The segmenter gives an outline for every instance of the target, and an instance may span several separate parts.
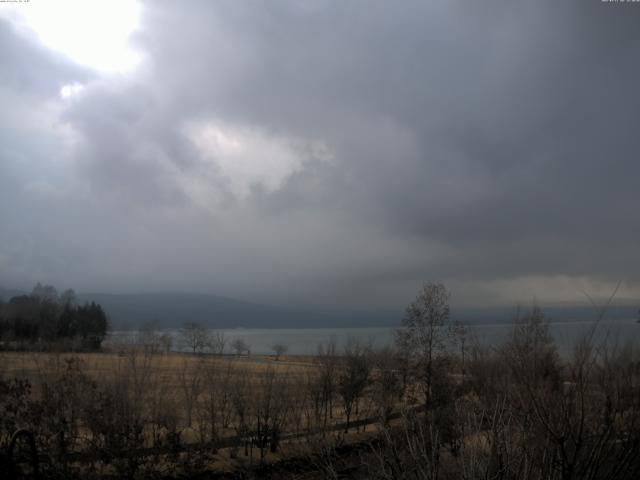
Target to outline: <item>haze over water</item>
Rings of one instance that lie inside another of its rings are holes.
[[[347,343],[352,339],[371,345],[375,348],[382,348],[393,345],[395,328],[391,327],[380,327],[376,328],[320,328],[298,329],[211,329],[211,333],[222,332],[227,340],[227,353],[232,353],[230,345],[234,340],[241,338],[250,346],[252,354],[264,355],[273,353],[272,346],[276,344],[286,345],[288,349],[287,353],[293,355],[312,355],[317,353],[319,344],[335,340],[338,353],[342,352]],[[621,347],[631,342],[637,344],[640,340],[640,324],[633,319],[602,320],[596,327],[593,338],[597,345],[606,340],[607,345]],[[574,346],[594,329],[595,321],[550,322],[550,329],[561,355],[570,354]],[[467,346],[477,342],[482,345],[497,347],[507,340],[512,327],[511,323],[468,325]],[[135,336],[135,332],[113,331],[106,344],[115,345],[130,343]],[[180,335],[178,329],[167,329],[173,338],[173,349],[179,351],[186,350],[180,344]]]

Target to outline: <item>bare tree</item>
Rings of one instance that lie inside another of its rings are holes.
[[[136,334],[135,341],[135,345],[151,353],[159,353],[161,346],[160,335],[156,328],[156,322],[145,322],[139,329]]]
[[[234,379],[231,391],[232,391],[231,400],[234,413],[232,425],[244,447],[244,452],[245,456],[249,456],[252,452],[253,443],[252,440],[255,402],[252,401],[251,386],[249,383],[249,376],[247,370],[240,370]]]
[[[63,307],[66,306],[73,307],[77,305],[77,295],[73,289],[67,289],[62,292],[59,297],[59,302]]]
[[[288,375],[284,373],[277,373],[272,368],[268,368],[260,376],[254,396],[254,430],[253,435],[259,448],[261,462],[264,461],[266,449],[269,445],[272,452],[276,452],[280,441],[280,436],[286,420],[290,405],[290,401],[288,393]]]
[[[159,335],[159,342],[162,350],[164,353],[168,353],[171,351],[173,344],[173,338],[169,333],[165,332]]]
[[[227,340],[223,332],[216,332],[209,335],[209,348],[211,349],[212,353],[219,356],[223,354],[227,343]]]
[[[311,431],[315,428],[319,427],[322,423],[323,413],[325,411],[324,404],[324,385],[323,376],[315,369],[306,370],[305,380],[306,380],[304,387],[306,404],[307,408],[305,409],[307,430]]]
[[[205,348],[207,348],[210,343],[209,335],[207,329],[197,322],[185,322],[180,332],[180,335],[183,346],[195,354],[203,352]]]
[[[229,361],[217,361],[213,362],[209,362],[204,366],[203,377],[203,391],[202,400],[199,404],[199,425],[201,433],[201,438],[216,442],[220,437],[223,430],[228,427],[232,410],[231,396],[232,397],[231,383],[236,372],[233,367],[233,363]]]
[[[450,294],[442,283],[425,283],[416,298],[407,308],[405,316],[402,322],[402,328],[396,331],[396,342],[398,347],[413,363],[413,367],[417,375],[417,379],[423,390],[424,406],[429,411],[433,395],[432,390],[437,356],[438,357],[445,353],[446,343],[450,336],[449,321],[449,302]]]
[[[194,409],[197,403],[198,398],[202,391],[203,385],[203,368],[202,359],[192,363],[191,358],[185,357],[182,360],[181,368],[179,369],[178,376],[183,395],[184,405],[186,417],[186,423],[187,427],[192,427],[192,422]]]
[[[550,332],[550,326],[541,309],[535,306],[529,311],[523,314],[518,309],[514,322],[509,341],[504,345],[504,353],[507,358],[507,363],[519,383],[530,382],[534,385],[546,378],[555,382],[560,382],[560,371],[559,358],[556,346]]]
[[[250,347],[246,342],[245,340],[241,338],[237,338],[232,342],[231,346],[238,356],[242,355],[245,352],[249,353],[250,351]]]
[[[284,355],[288,350],[288,346],[287,345],[278,343],[279,344],[275,344],[271,347],[276,356],[276,361],[280,359],[280,356]]]
[[[457,321],[452,324],[451,328],[451,332],[453,336],[454,343],[458,345],[460,349],[460,363],[462,376],[464,377],[466,373],[465,369],[466,351],[467,344],[468,330],[466,326],[461,322]]]
[[[344,358],[344,364],[339,376],[338,385],[338,391],[343,402],[343,407],[346,419],[345,434],[349,431],[351,417],[353,412],[358,413],[359,400],[370,381],[371,365],[368,353],[368,349],[364,347],[355,340],[351,340],[345,349]]]
[[[336,392],[337,372],[338,364],[336,350],[336,339],[333,337],[327,341],[318,345],[318,354],[316,358],[319,368],[319,375],[317,379],[319,383],[321,396],[321,405],[324,411],[323,420],[323,429],[326,429],[329,418],[333,418],[333,399]]]
[[[387,425],[396,404],[401,400],[404,389],[400,360],[397,354],[389,348],[384,349],[372,352],[371,357],[371,361],[374,369],[372,398],[377,409],[378,416],[379,416],[383,425]]]

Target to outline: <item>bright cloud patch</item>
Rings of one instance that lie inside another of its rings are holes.
[[[271,192],[278,190],[291,175],[302,168],[303,154],[297,147],[297,143],[283,138],[269,136],[259,129],[231,126],[218,121],[206,121],[187,124],[185,134],[192,141],[203,157],[215,165],[218,175],[222,177],[236,196],[246,198],[255,186]]]
[[[8,18],[26,32],[35,33],[41,42],[47,47],[63,54],[80,64],[102,72],[123,72],[131,69],[139,62],[139,55],[130,47],[129,38],[139,25],[139,4],[134,0],[60,0],[56,1],[32,0],[31,2],[13,5],[11,9],[3,7],[1,15]]]
[[[74,83],[72,84],[68,84],[63,86],[60,90],[60,98],[66,99],[74,96],[79,94],[84,88],[84,86],[78,83]]]

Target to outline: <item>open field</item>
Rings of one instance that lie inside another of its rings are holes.
[[[313,357],[305,356],[284,356],[277,360],[272,356],[264,355],[244,356],[227,355],[223,356],[203,355],[191,355],[183,353],[152,354],[145,358],[145,367],[154,375],[161,375],[168,387],[178,388],[178,376],[185,367],[189,370],[196,367],[211,368],[225,368],[231,365],[253,375],[258,375],[268,369],[293,375],[302,375],[314,368]],[[122,371],[133,359],[137,360],[145,356],[139,352],[132,351],[110,352],[71,353],[27,352],[0,352],[0,371],[6,376],[20,376],[35,380],[42,374],[53,374],[65,368],[69,361],[78,361],[82,364],[84,372],[93,379],[104,378]]]
[[[19,425],[33,430],[43,443],[55,450],[56,437],[63,433],[66,439],[65,453],[78,472],[85,472],[89,465],[101,464],[100,475],[122,474],[133,467],[126,461],[117,468],[114,463],[133,454],[139,457],[135,469],[143,472],[145,463],[152,457],[154,468],[164,463],[168,454],[192,457],[197,450],[201,468],[219,472],[245,470],[252,466],[277,463],[302,454],[309,455],[308,442],[320,434],[324,441],[337,433],[341,443],[345,441],[343,430],[348,430],[348,442],[361,441],[374,418],[367,418],[372,412],[370,404],[365,410],[363,401],[358,412],[350,415],[349,422],[357,428],[345,424],[346,417],[337,399],[323,400],[328,394],[321,389],[335,389],[334,381],[322,376],[323,363],[317,358],[309,357],[232,356],[193,355],[177,353],[151,353],[139,348],[117,352],[79,353],[0,352],[0,373],[4,379],[21,379],[29,382],[29,388],[17,401],[45,405],[58,410],[48,432],[42,432],[41,417]],[[83,410],[92,412],[105,420],[99,425],[91,425],[91,419],[81,419]],[[310,404],[306,391],[313,382],[317,384],[315,406]],[[111,452],[116,462],[104,465],[104,449]],[[331,370],[336,370],[339,360],[330,357]],[[175,459],[165,467],[171,471],[176,468]],[[299,442],[305,436],[308,445]]]

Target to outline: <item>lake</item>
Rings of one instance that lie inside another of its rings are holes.
[[[223,333],[229,346],[236,339],[241,338],[249,345],[253,354],[271,354],[273,344],[282,344],[287,346],[289,355],[311,355],[317,353],[318,344],[334,340],[340,353],[350,338],[370,344],[377,349],[393,344],[395,328],[384,327],[380,328],[319,328],[297,329],[222,329],[210,331]],[[611,344],[623,345],[630,342],[640,343],[640,324],[633,319],[623,320],[604,320],[597,325],[593,321],[555,322],[550,324],[551,332],[561,353],[566,354],[570,352],[578,340],[583,337],[596,326],[594,338],[598,343],[606,340]],[[507,340],[512,324],[478,324],[468,326],[469,344],[475,340],[483,345],[498,345]],[[128,344],[134,336],[136,332],[126,331],[113,331],[105,342],[109,345]],[[166,330],[173,338],[174,350],[181,351],[179,329]]]

